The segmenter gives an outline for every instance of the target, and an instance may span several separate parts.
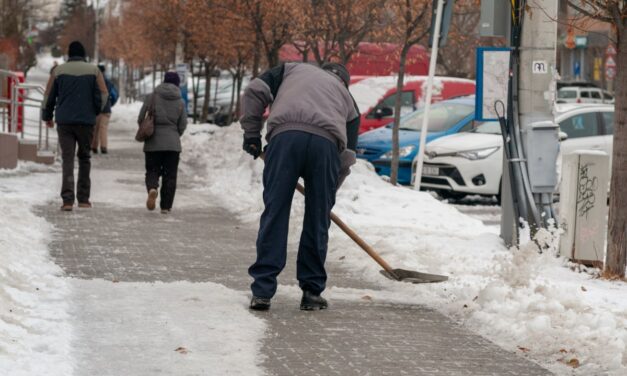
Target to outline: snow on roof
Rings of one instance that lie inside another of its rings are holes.
[[[388,92],[396,87],[397,81],[397,76],[380,76],[378,77],[372,77],[361,80],[350,86],[349,89],[355,100],[361,113],[364,113],[377,104]],[[474,81],[468,79],[453,77],[440,76],[434,78],[434,86],[441,86],[443,80],[450,82],[455,82],[474,83]],[[427,81],[428,76],[405,76],[404,81],[405,85],[413,81]]]

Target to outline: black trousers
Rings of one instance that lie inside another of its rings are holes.
[[[90,194],[90,174],[91,164],[90,159],[91,155],[90,147],[92,139],[94,126],[85,125],[77,125],[59,124],[57,128],[58,138],[62,154],[62,170],[63,178],[61,192],[61,196],[64,203],[74,203],[75,198],[81,203],[89,202]],[[74,188],[74,162],[75,154],[78,158],[78,180],[76,188],[76,198]],[[78,151],[75,150],[78,144]]]
[[[305,206],[304,221],[297,255],[297,276],[300,288],[319,295],[325,288],[327,277],[324,265],[326,259],[330,213],[335,201],[340,164],[338,148],[334,143],[322,137],[299,131],[286,131],[273,137],[266,151],[265,164],[263,179],[264,187],[263,197],[265,208],[261,218],[257,241],[257,260],[249,269],[249,273],[254,279],[251,288],[254,296],[265,298],[273,298],[277,288],[277,277],[286,264],[290,209],[296,185],[301,176],[305,181]]]
[[[145,152],[145,164],[146,170],[145,181],[147,191],[159,188],[159,178],[162,177],[162,184],[160,194],[160,208],[170,210],[172,207],[176,190],[177,180],[177,174],[180,152],[170,151],[156,151],[154,152]]]

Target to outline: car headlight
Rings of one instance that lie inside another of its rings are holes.
[[[399,148],[399,158],[403,158],[409,156],[416,148],[415,146],[411,145]],[[391,150],[381,156],[380,159],[392,159],[392,155],[393,151]]]
[[[484,159],[491,155],[499,149],[499,147],[491,147],[489,148],[480,149],[476,150],[473,150],[461,152],[456,153],[455,156],[457,156],[465,158],[471,160],[475,160]]]

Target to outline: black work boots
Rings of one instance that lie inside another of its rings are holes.
[[[270,310],[269,309],[271,305],[271,299],[266,298],[262,298],[253,296],[251,300],[249,308],[253,310],[264,311]]]
[[[302,297],[300,305],[300,309],[308,311],[316,310],[320,310],[328,308],[328,304],[326,300],[319,295],[316,295],[310,292],[305,290]]]

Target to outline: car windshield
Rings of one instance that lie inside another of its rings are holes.
[[[444,103],[440,102],[431,106],[428,121],[428,132],[441,132],[447,130],[468,116],[472,114],[475,106],[457,103]],[[401,119],[400,130],[408,130],[417,131],[421,130],[424,116],[424,109],[420,109],[412,113]],[[393,126],[390,123],[389,127]]]
[[[558,91],[558,98],[563,99],[572,99],[577,97],[577,92],[574,90],[563,90],[563,89]]]
[[[495,121],[488,121],[490,122],[485,122],[481,124],[472,130],[471,132],[485,134],[501,134],[501,130],[499,122]]]

